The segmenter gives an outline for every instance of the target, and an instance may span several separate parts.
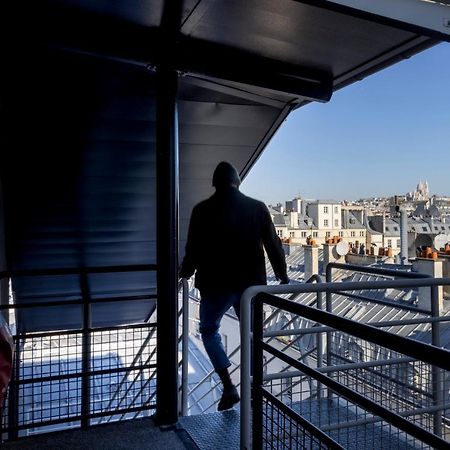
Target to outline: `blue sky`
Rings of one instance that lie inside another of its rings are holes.
[[[243,183],[241,189],[244,193],[269,203],[284,202],[298,195],[310,199],[323,199],[352,200],[365,197],[401,194],[414,190],[419,180],[427,180],[432,194],[450,195],[450,43],[444,43],[397,64],[335,93],[328,104],[313,103],[290,114]]]

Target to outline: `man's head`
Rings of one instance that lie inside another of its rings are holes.
[[[235,167],[231,164],[222,160],[217,166],[214,172],[212,180],[212,185],[217,189],[230,186],[239,187],[241,181],[238,173]]]

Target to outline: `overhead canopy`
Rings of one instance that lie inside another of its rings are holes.
[[[182,255],[188,220],[193,205],[212,192],[211,174],[218,161],[229,160],[245,177],[289,112],[311,101],[329,101],[333,91],[437,43],[436,39],[370,16],[360,17],[324,7],[328,2],[318,2],[320,6],[289,0],[249,0],[243,1],[185,0],[181,19],[173,11],[175,2],[159,0],[100,2],[86,0],[64,0],[52,2],[21,2],[6,9],[8,41],[3,62],[2,120],[5,143],[0,168],[2,177],[7,265],[10,270],[121,266],[156,263],[155,148],[155,86],[153,68],[163,61],[179,70],[180,250]],[[89,284],[91,297],[154,295],[156,286],[154,272],[142,271],[115,275],[90,275]],[[69,275],[57,278],[15,277],[13,281],[17,302],[81,297],[79,278]],[[93,325],[106,325],[145,320],[154,309],[154,300],[96,305],[93,309]],[[41,309],[22,313],[20,324],[23,330],[58,329],[80,326],[81,307],[68,305],[64,314]],[[176,23],[176,44],[168,54],[166,47],[167,23]]]

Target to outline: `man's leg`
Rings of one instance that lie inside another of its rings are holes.
[[[219,331],[221,320],[230,307],[235,305],[239,296],[238,294],[229,294],[207,297],[202,297],[200,304],[200,331],[205,349],[214,367],[220,378],[223,385],[223,394],[218,406],[218,411],[230,408],[239,401],[239,396],[236,388],[233,384],[228,369],[231,364],[224,349]]]

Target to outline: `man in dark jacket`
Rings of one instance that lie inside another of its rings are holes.
[[[288,283],[285,259],[280,240],[277,235],[269,212],[265,204],[246,196],[239,191],[240,179],[236,169],[228,162],[220,162],[214,171],[212,183],[217,190],[211,197],[195,206],[192,212],[186,246],[185,256],[180,271],[180,277],[189,278],[195,273],[195,285],[201,293],[200,312],[200,331],[205,348],[213,365],[223,384],[223,394],[218,406],[218,411],[230,408],[239,401],[239,395],[231,380],[228,369],[231,364],[224,350],[219,332],[220,324],[223,316],[231,306],[239,317],[240,296],[248,286],[266,284],[264,248],[276,275],[281,283]]]

